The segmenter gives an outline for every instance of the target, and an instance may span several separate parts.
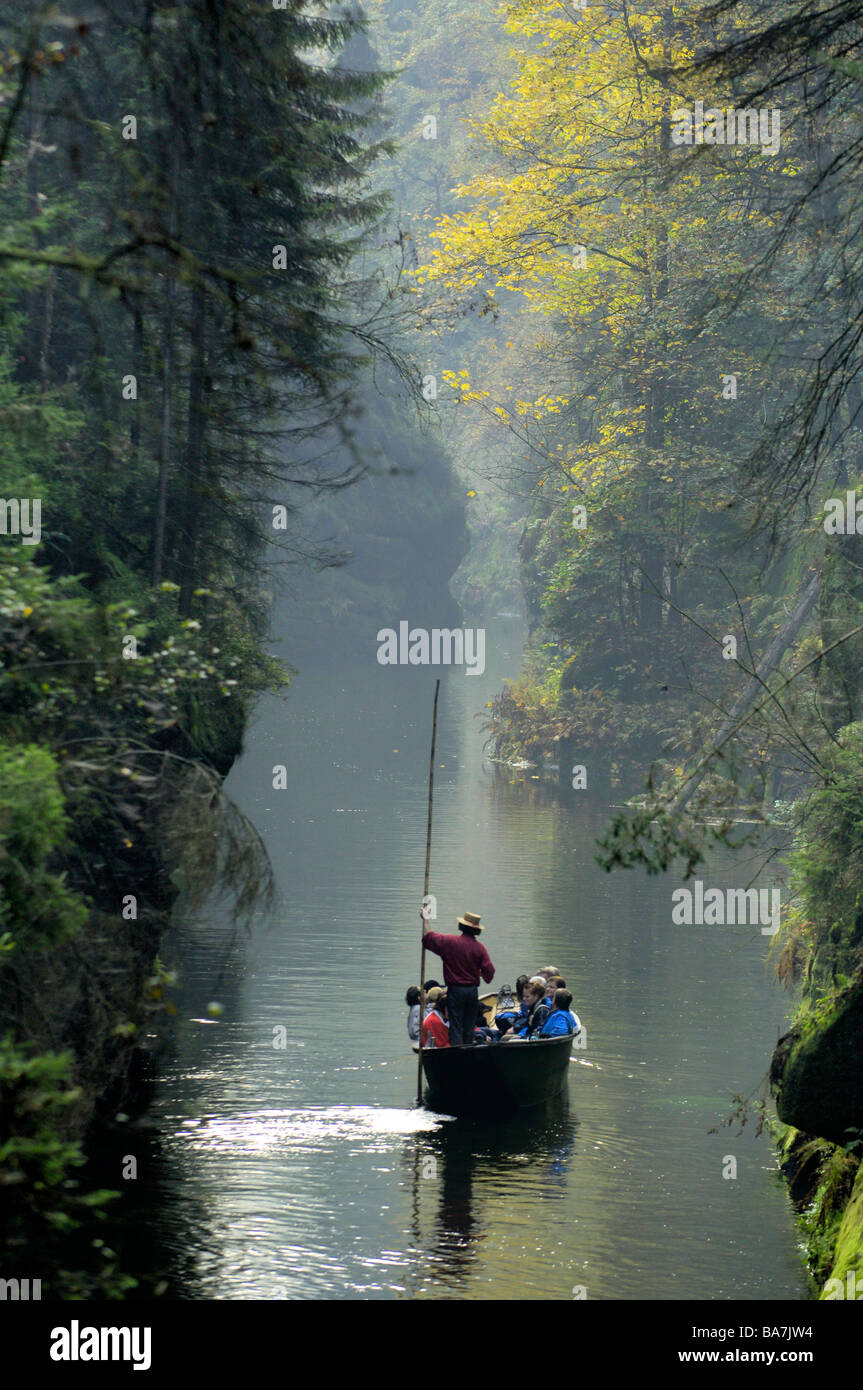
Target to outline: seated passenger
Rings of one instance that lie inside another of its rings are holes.
[[[516,981],[516,995],[517,999],[516,1020],[516,1026],[522,1026],[527,1016],[528,1010],[524,998],[524,993],[529,981],[530,976],[524,975],[520,975]]]
[[[540,967],[534,974],[543,976],[547,981],[552,977],[558,977],[560,973],[559,969],[554,966]]]
[[[545,990],[545,1001],[550,1007],[551,999],[551,992],[549,989],[548,982],[551,977],[551,972],[541,969],[535,972],[531,977],[531,981],[535,980],[539,980],[543,983]]]
[[[410,1040],[416,1043],[419,1039],[420,990],[417,986],[408,987],[405,998],[405,1002],[408,1007],[407,1028]]]
[[[506,1041],[528,1039],[543,1026],[549,1013],[549,1006],[544,1002],[546,990],[545,981],[541,976],[531,977],[525,990],[524,1001],[527,1011],[524,1021],[520,1019],[516,1023],[515,1038],[511,1032],[506,1035]]]
[[[432,1008],[422,1023],[422,1040],[423,1048],[441,1048],[450,1046],[449,1032],[447,1021],[447,995],[445,990],[434,991],[434,989],[430,992],[435,995]]]
[[[550,1005],[547,1001],[547,984],[544,976],[539,974],[531,978],[525,993],[525,999],[529,1007],[526,1022],[520,1034],[529,1038],[543,1026],[550,1012]]]
[[[554,995],[552,1009],[536,1036],[543,1038],[568,1035],[573,1035],[576,1029],[576,1021],[575,1016],[570,1010],[572,995],[568,990],[560,988],[556,990]]]
[[[433,1006],[434,1001],[442,990],[443,988],[439,982],[433,979],[426,981],[423,987],[425,994],[425,1003],[423,1017],[427,1017]]]
[[[545,1001],[551,1009],[554,994],[557,989],[566,989],[566,981],[559,975],[547,976],[546,984],[547,992]]]
[[[483,1044],[493,1041],[497,1041],[500,1037],[498,1030],[488,1024],[488,1017],[482,1003],[478,1007],[475,1023],[474,1041]]]

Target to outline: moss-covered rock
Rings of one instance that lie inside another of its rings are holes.
[[[771,1075],[777,1088],[777,1110],[781,1120],[809,1134],[825,1138],[836,1144],[845,1145],[858,1138],[863,1130],[863,1069],[860,1065],[860,1044],[863,1037],[863,974],[858,971],[847,989],[840,994],[822,1018],[810,1016],[783,1038],[777,1047]]]
[[[827,1300],[850,1296],[854,1298],[863,1297],[863,1165],[858,1170],[851,1198],[845,1209],[839,1229],[834,1252],[834,1260],[829,1279],[825,1284],[820,1296],[821,1300]],[[855,1276],[852,1282],[847,1278],[850,1272]]]

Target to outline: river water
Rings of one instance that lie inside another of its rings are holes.
[[[788,1003],[764,965],[765,939],[755,927],[682,927],[671,924],[671,880],[631,872],[606,875],[593,861],[595,839],[609,817],[609,798],[589,789],[562,796],[533,775],[487,762],[481,725],[486,703],[520,664],[520,631],[503,621],[488,631],[488,670],[480,678],[456,669],[443,673],[440,704],[431,887],[438,901],[437,928],[450,931],[465,908],[482,914],[498,984],[547,962],[561,968],[587,1031],[587,1046],[570,1065],[568,1096],[553,1116],[472,1125],[415,1108],[416,1060],[407,1039],[404,990],[417,981],[433,671],[379,667],[373,658],[346,671],[307,666],[284,699],[263,700],[227,789],[261,830],[283,894],[277,911],[239,939],[219,917],[178,929],[173,950],[183,964],[175,1044],[162,1069],[147,1120],[126,1135],[126,1150],[140,1155],[139,1178],[121,1202],[125,1258],[162,1277],[167,1296],[201,1299],[367,1299],[463,1297],[473,1299],[797,1299],[806,1297],[792,1214],[766,1135],[724,1126],[736,1094],[759,1093],[773,1044],[783,1029]],[[721,886],[747,886],[751,866],[716,862],[702,876]],[[287,789],[273,790],[273,766],[287,767]],[[218,1021],[206,1021],[211,1000],[224,1006]]]

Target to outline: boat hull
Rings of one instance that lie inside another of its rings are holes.
[[[558,1096],[566,1085],[573,1041],[571,1035],[540,1040],[424,1050],[422,1060],[427,1084],[426,1103],[435,1110],[456,1115],[481,1113],[499,1109],[525,1109],[542,1105]]]

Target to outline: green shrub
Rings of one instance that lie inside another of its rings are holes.
[[[54,757],[48,750],[31,745],[16,747],[0,744],[0,933],[8,931],[12,941],[35,946],[51,944],[74,934],[85,922],[88,910],[82,899],[67,888],[63,874],[51,870],[50,860],[67,842],[67,820]]]

